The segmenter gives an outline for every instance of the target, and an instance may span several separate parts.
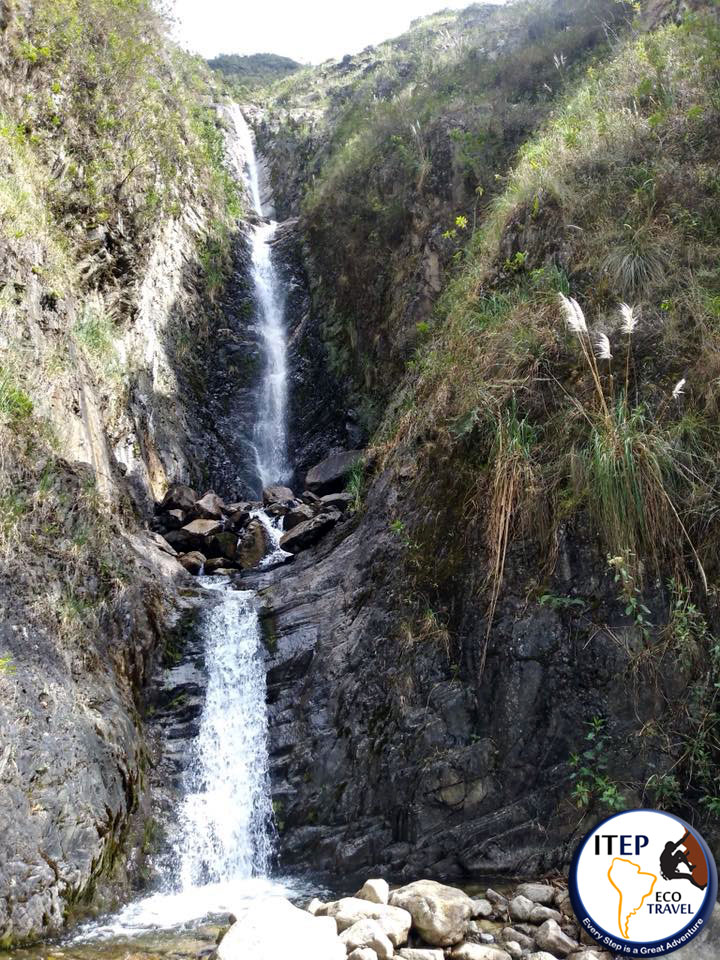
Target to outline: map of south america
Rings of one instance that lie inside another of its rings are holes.
[[[658,879],[656,875],[647,872],[643,872],[640,866],[626,859],[615,857],[612,862],[608,871],[608,879],[619,895],[618,920],[619,929],[623,938],[630,939],[630,935],[628,931],[631,919],[641,908],[646,899],[650,896]]]

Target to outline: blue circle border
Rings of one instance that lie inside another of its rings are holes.
[[[649,957],[667,955],[684,947],[705,930],[716,903],[718,888],[718,874],[714,858],[706,842],[696,829],[681,818],[668,812],[651,808],[636,808],[615,813],[598,822],[583,838],[576,849],[570,868],[568,883],[570,899],[578,922],[585,933],[604,946],[603,937],[607,937],[614,943],[621,943],[633,950],[646,950],[643,954],[634,954]],[[645,813],[655,813],[670,818],[682,826],[697,839],[706,858],[709,870],[708,884],[702,906],[689,922],[675,933],[656,941],[625,941],[601,927],[585,907],[578,889],[577,876],[580,857],[589,839],[604,825],[623,815],[640,812]],[[663,946],[669,940],[685,936],[688,930],[696,923],[699,927],[681,943],[668,949]],[[582,922],[587,918],[599,932],[599,936],[592,933]]]

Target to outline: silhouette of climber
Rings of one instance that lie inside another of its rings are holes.
[[[687,832],[676,844],[669,840],[665,845],[664,849],[660,856],[660,866],[662,875],[665,880],[687,879],[698,888],[704,888],[694,880],[693,872],[696,868],[696,864],[691,863],[685,850],[679,849],[691,835]],[[678,869],[681,864],[685,865],[689,872]]]

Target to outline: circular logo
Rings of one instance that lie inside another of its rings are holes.
[[[718,883],[715,863],[708,847],[699,833],[678,817],[661,811],[641,809],[613,815],[596,826],[583,840],[576,851],[570,872],[569,889],[572,904],[581,927],[602,945],[620,955],[651,958],[668,954],[682,947],[704,930],[716,901]]]

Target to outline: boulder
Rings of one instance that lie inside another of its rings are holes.
[[[509,903],[508,899],[503,895],[491,888],[486,889],[486,899],[491,902],[497,911],[507,910]]]
[[[237,547],[236,560],[242,569],[250,569],[256,567],[271,549],[271,545],[267,531],[259,519],[253,518],[242,535]]]
[[[283,530],[288,531],[303,523],[313,519],[315,512],[309,505],[302,503],[295,507],[291,508],[284,518],[283,523]]]
[[[224,557],[220,556],[221,557],[214,557],[207,560],[205,564],[205,568],[204,572],[207,574],[214,574],[219,570],[227,568],[232,566],[232,563]]]
[[[554,903],[556,894],[555,888],[548,884],[536,883],[521,883],[516,889],[516,894],[527,898],[538,904],[548,906]]]
[[[394,952],[392,944],[378,921],[370,918],[365,918],[357,922],[338,935],[340,940],[344,943],[348,954],[357,948],[368,947],[375,951],[379,960],[391,960]]]
[[[299,524],[288,532],[284,534],[280,541],[280,546],[283,550],[295,554],[318,542],[337,522],[340,518],[339,511],[330,510],[321,513],[309,520]]]
[[[549,907],[535,904],[532,909],[529,917],[530,923],[541,924],[547,920],[552,919],[559,923],[563,922],[563,917],[560,912]]]
[[[309,471],[306,478],[306,486],[309,491],[319,495],[340,492],[343,488],[350,473],[357,462],[362,456],[362,450],[350,450],[333,453]]]
[[[213,492],[209,491],[201,498],[197,500],[194,506],[194,512],[195,516],[201,519],[221,520],[223,518],[225,505],[221,498]]]
[[[334,922],[327,918],[317,917],[292,905],[289,901],[279,897],[271,897],[251,901],[222,939],[217,949],[217,960],[277,960],[288,956],[295,960],[346,960],[346,948],[337,936]]]
[[[193,510],[197,497],[197,493],[189,486],[179,483],[171,484],[161,502],[161,509],[165,512],[176,509],[188,513]]]
[[[265,512],[270,516],[274,518],[286,516],[285,515],[290,511],[293,501],[289,501],[288,503],[273,503],[265,508]]]
[[[578,948],[579,944],[564,934],[555,920],[549,919],[544,922],[538,929],[535,935],[535,941],[540,948],[558,957],[564,957]]]
[[[176,531],[169,531],[166,536],[166,540],[177,550],[185,552],[197,550],[202,550],[206,543],[208,537],[223,530],[223,522],[211,520],[196,520]]]
[[[314,915],[320,915],[320,911],[325,907],[324,903],[317,898],[313,898],[306,907],[306,911]]]
[[[453,960],[512,960],[511,956],[508,951],[495,945],[471,943],[463,943],[458,946],[454,947],[450,954]]]
[[[408,948],[402,948],[397,955],[404,960],[444,960],[444,951],[440,949]]]
[[[238,544],[238,534],[227,531],[222,531],[208,538],[207,543],[207,551],[210,556],[222,558],[233,561],[237,558]]]
[[[509,902],[509,910],[510,916],[514,921],[526,922],[530,920],[530,916],[535,905],[528,898],[522,896],[516,896]]]
[[[302,494],[300,499],[305,503],[309,505],[321,505],[322,502],[320,497],[316,494],[311,492],[312,491],[305,490]]]
[[[368,947],[362,947],[354,950],[349,954],[347,960],[377,960],[377,955],[374,950]]]
[[[159,519],[166,531],[180,529],[187,521],[187,515],[185,511],[178,509],[172,509],[160,515]]]
[[[389,899],[389,884],[383,879],[369,879],[355,895],[357,898],[381,904],[387,904]]]
[[[522,956],[523,952],[522,948],[518,942],[514,941],[505,941],[504,947],[507,953],[515,960],[519,960]]]
[[[228,529],[234,532],[239,532],[247,525],[250,520],[250,514],[248,510],[239,509],[227,515],[226,524]]]
[[[173,557],[177,556],[177,552],[169,542],[161,535],[155,532],[149,532],[148,537],[155,546],[163,552]]]
[[[473,918],[478,918],[487,919],[491,917],[494,911],[493,905],[487,899],[478,899],[472,901]]]
[[[282,485],[270,485],[263,490],[263,504],[266,506],[277,503],[282,503],[294,500],[294,492],[289,488]]]
[[[403,908],[411,914],[414,926],[424,941],[432,946],[449,946],[459,943],[463,938],[466,924],[473,914],[473,902],[467,894],[455,888],[430,880],[420,880],[394,891],[391,895],[389,901],[392,905]]]
[[[322,504],[329,507],[333,507],[343,512],[348,509],[355,499],[352,494],[345,492],[324,495],[320,499]]]
[[[517,942],[526,950],[530,950],[534,948],[535,942],[533,938],[522,932],[511,927],[502,928],[500,935],[500,939],[504,942]]]
[[[412,918],[409,912],[399,907],[379,904],[353,897],[349,897],[327,904],[326,909],[327,915],[336,919],[338,931],[342,932],[360,920],[365,918],[376,919],[395,948],[406,942],[412,922]]]
[[[179,556],[178,561],[187,571],[194,575],[201,575],[207,558],[201,553],[197,551],[193,551]]]

